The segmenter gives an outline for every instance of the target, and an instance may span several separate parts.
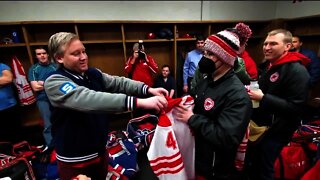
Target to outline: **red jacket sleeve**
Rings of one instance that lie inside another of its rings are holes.
[[[249,75],[252,79],[257,79],[258,77],[258,73],[256,64],[254,60],[252,59],[247,51],[245,51],[241,54],[241,58],[243,58],[245,64],[246,70]]]
[[[151,56],[147,55],[147,58],[149,62],[147,63],[149,67],[153,72],[153,73],[157,73],[158,70],[158,66],[155,61]]]
[[[127,61],[125,68],[125,72],[129,74],[130,73],[132,72],[132,68],[133,64],[132,66],[131,61],[133,57],[131,56],[130,56]]]

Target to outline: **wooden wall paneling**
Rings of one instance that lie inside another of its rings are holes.
[[[204,35],[202,36],[207,37],[209,34],[209,30],[208,25],[207,23],[193,22],[189,22],[187,23],[177,23],[177,31],[179,35],[177,38],[177,40],[184,40],[184,36],[187,34],[189,34],[193,39],[195,35]]]
[[[43,46],[47,49],[48,42],[50,37],[54,34],[58,32],[71,32],[77,34],[77,29],[75,25],[72,21],[60,22],[53,21],[53,22],[49,21],[46,21],[42,22],[23,22],[23,31],[29,56],[29,58],[32,65],[38,61],[35,58],[35,56],[34,49],[39,46]]]
[[[23,35],[25,41],[28,54],[30,63],[33,64],[34,64],[34,60],[33,60],[35,56],[32,55],[32,52],[30,46],[28,37],[27,32],[25,25],[22,25]]]
[[[10,46],[25,46],[25,42],[21,25],[19,22],[13,22],[11,23],[1,23],[0,26],[0,46],[3,47],[7,45]],[[20,42],[5,43],[5,38],[8,38],[14,41],[13,34],[13,32],[16,32],[18,38]]]
[[[18,59],[19,59],[23,66],[26,72],[29,68],[30,68],[31,64],[29,60],[28,52],[26,46],[23,46],[19,47],[11,47],[13,48],[5,47],[1,47],[0,50],[0,60],[6,64],[10,66],[11,66],[11,62],[13,54],[14,55],[16,55]]]
[[[77,36],[79,36],[79,30],[77,24],[75,22],[74,26],[74,30],[76,31],[74,31]]]
[[[178,33],[178,28],[176,23],[174,26],[174,33],[175,31],[174,37],[173,48],[173,52],[174,66],[169,68],[171,68],[171,75],[175,78],[173,79],[177,79],[177,67],[176,69],[177,65],[177,39],[179,34]],[[177,95],[177,93],[174,94]]]
[[[31,23],[29,24],[25,23],[25,26],[27,31],[27,35],[29,42],[31,46],[43,45],[47,45],[48,41],[51,36],[52,35],[58,32],[70,32],[75,33],[75,30],[74,25],[72,22],[68,23],[67,22],[63,23],[56,23],[46,22],[40,23]]]
[[[262,51],[264,40],[264,38],[256,38],[252,37],[254,38],[250,38],[247,43],[246,49],[249,54],[253,59],[256,63],[258,65],[263,61],[264,57],[263,50]]]
[[[0,57],[2,61],[9,65],[11,64],[11,59],[13,55],[15,55],[20,56],[23,60],[24,58],[27,60],[31,57],[29,56],[28,55],[28,49],[24,35],[23,28],[20,23],[16,23],[12,22],[14,23],[8,23],[0,24]],[[13,32],[15,32],[17,38],[15,39],[13,35]],[[25,63],[25,65],[30,66],[30,64],[29,63]]]
[[[270,28],[269,27],[270,21],[248,21],[244,22],[244,23],[249,26],[252,31],[252,35],[251,38],[263,38],[263,40],[266,36]]]
[[[124,28],[124,24],[121,24],[121,28],[122,40],[123,54],[123,59],[124,65],[126,63],[127,59],[127,53],[126,42]]]
[[[161,67],[166,64],[170,66],[171,69],[174,69],[174,54],[173,56],[174,48],[174,43],[172,42],[162,42],[158,43],[152,42],[150,42],[145,43],[145,46],[149,46],[152,48],[148,48],[148,49],[147,53],[153,57],[157,63],[159,68],[158,74],[159,73],[161,72]],[[174,72],[172,72],[172,75],[175,76]]]
[[[267,24],[266,29],[267,33],[275,29],[277,29],[281,28],[286,29],[286,20],[281,18],[272,20]]]
[[[211,24],[210,35],[213,34],[215,34],[221,31],[226,29],[227,28],[231,28],[235,26],[237,22],[214,22],[212,23]]]
[[[303,18],[299,18],[288,20],[286,22],[286,28],[292,32],[290,33],[300,36],[319,36],[320,34],[320,25],[319,21],[320,19],[320,15],[318,16],[314,16]]]
[[[147,23],[139,22],[141,23],[136,22],[138,23],[128,23],[124,24],[124,29],[126,42],[138,42],[138,40],[150,41],[154,42],[167,41],[173,40],[174,37],[170,38],[160,36],[159,37],[160,33],[158,33],[164,29],[168,29],[172,34],[173,36],[174,32],[174,24],[170,23]],[[151,32],[157,34],[157,38],[155,39],[149,39],[147,38],[147,34]]]
[[[89,58],[89,65],[96,67],[109,74],[121,76],[128,76],[124,71],[125,64],[129,56],[131,56],[133,43],[143,40],[147,53],[154,57],[159,67],[159,72],[162,65],[167,64],[172,68],[172,75],[176,78],[178,95],[183,95],[178,92],[182,90],[182,69],[186,53],[195,48],[195,38],[180,38],[185,34],[202,34],[205,36],[209,36],[225,29],[234,27],[239,21],[26,21],[22,22],[14,22],[0,23],[0,59],[7,64],[11,64],[11,58],[13,54],[17,55],[27,72],[34,61],[34,47],[41,45],[46,46],[51,35],[60,31],[72,32],[78,35],[85,45]],[[247,44],[247,50],[258,65],[264,58],[262,50],[263,42],[269,31],[278,28],[285,28],[302,37],[304,43],[303,47],[319,52],[320,23],[319,23],[320,16],[307,17],[290,19],[280,19],[257,21],[243,21],[252,28],[253,34]],[[27,120],[40,118],[36,108],[31,111],[28,106],[22,115]],[[5,44],[2,41],[4,37],[8,37],[12,38],[12,31],[16,31],[20,41],[15,43]],[[166,27],[172,33],[172,37],[159,37],[159,31]],[[147,34],[151,32],[155,33],[158,37],[154,39],[148,39]]]
[[[92,66],[101,69],[102,71],[107,73],[111,75],[124,76],[125,76],[124,69],[123,57],[123,53],[122,44],[120,43],[104,43],[106,44],[100,43],[102,44],[85,44],[87,54],[89,57],[89,66]]]
[[[122,42],[121,24],[117,23],[78,23],[77,25],[80,39],[85,43],[101,43],[118,42]]]
[[[303,18],[298,18],[287,20],[285,23],[287,29],[294,35],[298,35],[303,43],[303,48],[307,48],[312,50],[316,52],[316,54],[319,50],[320,44],[319,40],[320,38],[320,26],[319,19],[320,21],[320,16],[318,15],[319,16],[314,16]]]

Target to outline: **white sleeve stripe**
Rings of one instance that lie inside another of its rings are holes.
[[[143,85],[142,89],[142,93],[145,95],[147,95],[147,93],[148,85]]]
[[[128,96],[127,99],[126,106],[128,110],[132,111],[134,107],[133,108],[134,105],[134,101],[133,103],[134,98],[132,96]]]
[[[152,70],[153,73],[157,73],[156,72],[153,68],[149,66],[149,69]]]

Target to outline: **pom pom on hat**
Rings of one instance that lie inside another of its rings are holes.
[[[227,29],[219,32],[210,36],[206,39],[205,44],[203,48],[203,50],[209,51],[215,54],[219,59],[221,61],[232,66],[234,65],[234,62],[237,56],[241,46],[242,47],[243,47],[251,36],[252,33],[250,27],[242,23],[238,23],[234,28]]]
[[[238,23],[235,27],[235,28],[238,32],[240,37],[238,38],[241,39],[240,46],[246,45],[245,44],[248,40],[251,37],[252,33],[251,29],[248,27],[250,26],[248,26],[243,23]]]

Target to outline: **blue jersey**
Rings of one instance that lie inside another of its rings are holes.
[[[11,107],[15,105],[16,105],[17,102],[15,98],[14,93],[11,82],[10,84],[3,85],[0,85],[0,111]],[[0,63],[0,77],[3,76],[2,71],[7,70],[11,70],[10,67],[4,64]]]
[[[51,72],[55,71],[57,67],[56,64],[51,63],[47,65],[43,65],[39,63],[35,63],[37,64],[32,65],[29,70],[28,73],[28,80],[31,81],[45,81],[45,80]],[[36,96],[37,94],[37,100],[42,100],[47,99],[46,95],[44,90],[40,90],[42,91],[37,91]]]

